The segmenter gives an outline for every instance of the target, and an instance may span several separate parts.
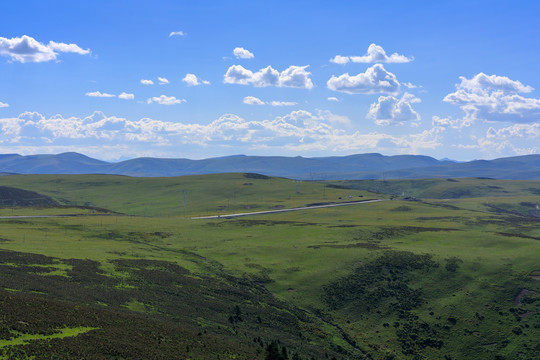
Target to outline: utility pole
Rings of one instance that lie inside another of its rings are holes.
[[[186,198],[187,190],[181,190],[181,191],[183,195],[183,206],[185,209],[186,205]]]
[[[188,192],[189,191],[182,189],[184,190],[181,190],[183,197],[183,202],[184,216],[186,216],[186,196]]]

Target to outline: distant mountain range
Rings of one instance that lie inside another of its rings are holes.
[[[5,175],[14,174],[112,174],[143,177],[162,177],[217,173],[246,172],[305,180],[379,179],[455,178],[460,177],[484,177],[500,179],[540,180],[540,155],[530,155],[502,158],[491,160],[477,160],[466,162],[458,162],[450,160],[438,160],[428,156],[410,155],[385,156],[377,153],[361,154],[346,156],[322,157],[307,158],[302,157],[258,156],[246,156],[242,155],[196,160],[185,159],[139,158],[114,163],[94,159],[78,153],[71,152],[54,155],[37,155],[23,156],[15,154],[0,155],[0,172]]]

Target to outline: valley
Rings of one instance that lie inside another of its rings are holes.
[[[432,180],[344,181],[301,181],[243,173],[162,178],[136,178],[108,175],[16,175],[0,177],[0,184],[20,199],[46,198],[47,203],[17,205],[8,197],[0,211],[1,216],[48,215],[78,215],[65,217],[0,219],[0,301],[4,309],[0,335],[0,356],[7,359],[32,358],[59,358],[266,359],[277,351],[292,359],[533,359],[540,355],[537,339],[540,334],[540,293],[538,256],[540,252],[540,218],[533,215],[540,198],[540,182],[466,178]],[[257,212],[308,206],[303,210],[227,218],[227,214]],[[365,204],[316,208],[322,204],[341,204],[364,200]],[[216,218],[192,219],[205,216],[220,216]]]

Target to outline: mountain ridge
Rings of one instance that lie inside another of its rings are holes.
[[[474,160],[466,162],[458,162],[446,159],[440,160],[424,155],[398,155],[388,156],[376,153],[356,154],[344,156],[316,157],[257,156],[237,155],[195,160],[183,158],[164,158],[142,157],[116,162],[108,162],[92,158],[75,152],[56,154],[41,154],[24,156],[17,154],[0,154],[0,173],[5,174],[110,174],[140,177],[161,177],[239,172],[261,173],[265,175],[307,180],[402,179],[437,178],[468,177],[486,177],[500,179],[531,180],[540,180],[540,155],[536,154],[501,158],[490,160]]]

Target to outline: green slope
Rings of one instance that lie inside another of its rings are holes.
[[[281,178],[272,178],[255,174],[217,174],[162,178],[138,178],[110,175],[24,175],[0,177],[0,185],[11,186],[44,194],[65,205],[94,206],[132,215],[163,216],[195,216],[213,214],[265,210],[308,205],[314,203],[372,199],[376,197],[364,191],[357,191],[328,188],[323,183],[302,182]]]
[[[163,353],[190,346],[191,358],[223,358],[229,349],[238,358],[265,358],[265,347],[275,340],[303,357],[349,359],[369,357],[387,359],[535,359],[540,356],[540,296],[539,269],[540,243],[540,219],[513,210],[540,201],[537,182],[514,182],[477,179],[457,181],[429,180],[412,183],[387,182],[394,192],[406,185],[434,194],[419,201],[393,201],[224,220],[193,220],[175,217],[100,216],[65,218],[0,220],[2,258],[0,284],[11,296],[10,304],[66,301],[65,310],[79,305],[101,315],[130,317],[123,324],[133,323],[123,344],[117,337],[115,327],[85,318],[60,325],[53,316],[39,319],[48,332],[64,328],[88,327],[104,329],[64,339],[47,339],[8,349],[46,357],[50,348],[74,351],[76,342],[86,350],[90,335],[99,340],[112,336],[109,352],[138,340],[133,331],[139,326],[152,327],[153,339],[173,339],[174,332],[182,332],[185,340],[169,342]],[[320,183],[301,183],[298,195],[294,181],[232,175],[162,179],[139,179],[119,177],[19,177],[19,187],[45,194],[55,194],[103,206],[107,202],[118,209],[141,209],[152,195],[162,194],[162,201],[171,208],[171,188],[176,190],[191,184],[191,191],[213,187],[200,207],[222,205],[222,192],[233,193],[237,188],[256,189],[266,207],[278,203],[287,205],[338,200],[369,193],[325,187]],[[3,327],[9,333],[25,331],[17,317],[10,317]],[[450,200],[437,197],[437,191],[460,191],[471,191]],[[160,352],[158,341],[152,340],[148,348]]]

